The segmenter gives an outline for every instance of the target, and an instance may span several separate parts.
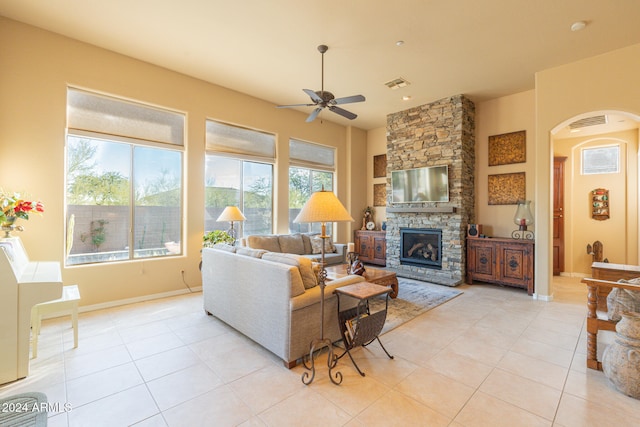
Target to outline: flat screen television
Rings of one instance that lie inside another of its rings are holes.
[[[448,165],[442,166],[436,166],[394,171],[391,172],[392,176],[392,203],[440,202],[449,202]]]

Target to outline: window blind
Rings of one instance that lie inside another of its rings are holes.
[[[332,171],[335,171],[335,149],[317,144],[294,139],[290,139],[289,145],[290,157],[290,165]]]
[[[184,139],[185,115],[183,114],[157,108],[142,104],[93,93],[69,87],[67,105],[67,129],[162,143],[184,146]]]
[[[206,125],[206,150],[222,153],[232,154],[236,157],[244,157],[271,162],[275,161],[276,151],[276,142],[275,135],[268,133],[227,124],[211,120],[207,120]]]

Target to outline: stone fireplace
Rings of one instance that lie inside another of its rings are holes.
[[[464,279],[466,262],[465,243],[467,225],[474,218],[475,105],[463,95],[457,95],[387,116],[387,200],[386,204],[387,222],[387,268],[396,272],[398,276],[418,279],[451,286],[459,285]],[[440,165],[449,165],[449,202],[391,203],[391,171]],[[417,243],[428,243],[440,253],[434,256],[432,249],[423,249],[419,257],[415,254],[417,247],[409,256],[409,250]]]

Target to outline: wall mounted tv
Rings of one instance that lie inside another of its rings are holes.
[[[449,202],[448,166],[444,165],[438,166],[418,168],[405,170],[392,171],[392,203],[442,202]]]

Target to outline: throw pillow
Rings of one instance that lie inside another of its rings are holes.
[[[268,252],[268,251],[261,249],[254,249],[246,247],[239,247],[236,249],[236,253],[240,255],[253,257],[258,258],[262,258],[263,255]]]
[[[331,241],[331,237],[328,237],[325,239],[323,239],[319,236],[315,236],[311,238],[312,252],[314,254],[321,254],[322,248],[322,244],[323,240],[325,245],[325,253],[332,253],[336,252],[336,249]]]
[[[304,246],[301,234],[292,234],[290,235],[279,235],[278,239],[281,252],[301,255],[305,253],[304,250]]]
[[[214,245],[213,248],[229,252],[234,253],[235,253],[236,249],[236,247],[235,246],[224,243],[218,243]]]
[[[640,313],[640,291],[629,290],[618,288],[613,288],[607,297],[608,318],[613,321],[617,321],[621,320],[621,313],[627,311],[636,312]],[[640,278],[628,280],[621,279],[617,282],[621,283],[640,284]]]
[[[319,234],[317,233],[304,233],[301,235],[302,237],[304,248],[304,254],[312,254],[311,238],[315,235]]]
[[[255,249],[263,249],[272,252],[281,252],[281,251],[277,235],[252,235],[247,237],[248,247]]]
[[[317,284],[317,279],[313,272],[312,264],[311,260],[303,256],[293,254],[268,252],[264,254],[262,258],[264,260],[281,263],[293,266],[298,267],[303,283],[305,289],[309,289],[315,287]]]

